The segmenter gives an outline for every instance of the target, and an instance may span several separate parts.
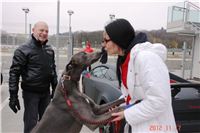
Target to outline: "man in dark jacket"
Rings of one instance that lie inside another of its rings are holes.
[[[38,120],[40,120],[46,108],[50,101],[51,97],[53,94],[57,84],[57,78],[55,62],[54,57],[54,51],[50,46],[46,44],[48,40],[48,25],[44,22],[39,21],[35,24],[32,30],[33,33],[30,40],[25,44],[16,49],[14,53],[12,64],[10,68],[9,87],[10,97],[9,106],[16,114],[19,109],[20,111],[20,106],[18,98],[18,92],[19,88],[18,87],[20,77],[21,75],[22,80],[21,84],[23,101],[24,101],[24,109],[25,109],[23,118],[24,122],[24,133],[29,133],[36,124]],[[52,92],[50,94],[50,83],[52,88]]]

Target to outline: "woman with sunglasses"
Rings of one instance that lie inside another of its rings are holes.
[[[114,116],[113,122],[125,119],[127,123],[124,130],[125,133],[130,133],[128,132],[136,133],[140,132],[145,133],[153,133],[157,132],[162,133],[166,132],[169,133],[176,133],[177,131],[172,108],[171,93],[169,78],[169,73],[167,68],[164,62],[166,59],[167,54],[167,50],[165,46],[159,43],[155,44],[148,42],[146,34],[142,33],[135,35],[134,29],[128,21],[124,19],[116,19],[110,23],[105,26],[105,31],[103,32],[103,36],[104,40],[102,44],[109,56],[114,54],[118,55],[117,66],[117,74],[120,88],[124,97],[126,100],[127,107],[124,111],[117,113],[113,113],[112,116]]]

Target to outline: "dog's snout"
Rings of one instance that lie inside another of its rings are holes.
[[[86,60],[85,64],[90,65],[94,63],[100,59],[101,57],[101,52],[93,52],[95,53],[87,54],[87,62]]]

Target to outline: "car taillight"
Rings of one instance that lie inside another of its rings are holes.
[[[200,109],[200,105],[189,105],[189,107],[188,105],[189,109]]]
[[[171,79],[170,78],[170,83],[176,83],[178,81]]]

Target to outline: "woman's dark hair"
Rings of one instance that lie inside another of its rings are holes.
[[[105,30],[108,35],[113,42],[117,44],[120,48],[125,49],[127,49],[129,45],[135,37],[135,33],[134,29],[130,23],[125,19],[117,19],[113,21],[112,22],[105,26]]]

